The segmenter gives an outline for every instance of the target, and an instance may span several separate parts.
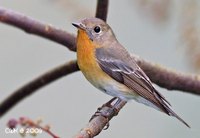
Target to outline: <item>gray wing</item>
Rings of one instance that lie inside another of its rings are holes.
[[[187,126],[190,127],[185,121],[176,114],[173,110],[169,108],[169,103],[153,86],[150,80],[147,76],[142,70],[130,56],[128,52],[122,47],[118,45],[118,50],[115,50],[115,47],[107,48],[97,48],[96,51],[96,58],[99,65],[104,72],[117,81],[121,83],[122,83],[147,100],[153,104],[157,107],[162,111],[171,116],[175,117]]]
[[[168,105],[165,103],[170,103],[153,87],[151,82],[144,72],[143,72],[133,59],[130,58],[128,53],[125,51],[121,49],[120,51],[120,55],[116,52],[112,50],[113,51],[107,51],[111,49],[106,50],[101,48],[97,48],[99,49],[96,49],[96,55],[97,61],[102,70],[108,74],[110,76],[117,81],[124,84],[125,85],[144,98],[152,103],[166,113],[169,114],[167,110],[163,107]],[[123,58],[117,58],[116,55],[117,55],[121,57],[123,56]]]

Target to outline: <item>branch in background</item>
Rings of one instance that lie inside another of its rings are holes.
[[[105,21],[106,21],[107,17],[109,2],[109,0],[98,0],[97,4],[96,13],[96,17],[101,19]]]
[[[111,108],[106,106],[102,106],[103,108],[98,112],[105,113],[103,114],[108,113],[108,118],[106,118],[102,116],[97,116],[95,117],[91,120],[90,121],[87,125],[78,132],[73,138],[91,138],[99,134],[109,122],[115,115],[115,111],[109,112]],[[120,111],[126,103],[127,102],[122,101],[116,106],[115,106],[118,111]]]
[[[47,24],[45,24],[32,18],[26,16],[20,13],[19,13],[0,7],[0,22],[2,22],[6,24],[8,24],[21,29],[28,33],[43,37],[63,45],[70,49],[72,51],[76,51],[75,41],[76,42],[75,36],[63,30],[59,29]]]
[[[0,104],[0,117],[1,117],[15,105],[25,98],[31,94],[33,94],[37,90],[58,79],[64,76],[77,71],[79,70],[76,60],[74,60],[69,62],[68,62],[55,68],[51,70],[50,70],[42,75],[31,81],[12,93],[11,95],[2,102]]]
[[[70,50],[72,51],[76,51],[76,40],[75,36],[65,31],[52,26],[52,25],[45,24],[37,20],[24,15],[20,13],[15,12],[11,10],[0,7],[0,22],[2,22],[6,24],[11,25],[13,26],[21,29],[28,33],[43,37],[44,38],[51,40],[65,46]],[[108,9],[108,0],[98,0],[96,13],[96,17],[103,19],[105,21],[106,21]]]

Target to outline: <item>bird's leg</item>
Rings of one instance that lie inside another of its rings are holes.
[[[99,107],[95,113],[91,118],[89,121],[91,121],[94,117],[98,116],[102,116],[106,118],[108,121],[109,119],[110,114],[114,114],[112,115],[115,116],[118,114],[119,110],[115,108],[117,107],[116,106],[121,102],[121,99],[116,97],[113,98],[109,101],[106,103],[101,106],[103,107]],[[104,130],[108,129],[109,125],[109,122],[108,122],[105,127]],[[107,109],[106,112],[104,110],[100,110],[105,107],[108,107],[108,111]],[[117,98],[117,100],[112,106],[112,102],[116,100]]]
[[[100,107],[96,110],[100,110],[104,107],[110,107],[111,109],[112,105],[112,102],[116,100],[118,98],[116,97],[113,98],[106,103],[101,106],[103,107]]]
[[[118,115],[119,111],[116,107],[122,100],[119,98],[117,98],[117,100],[111,108],[110,112],[111,110],[111,113],[114,113],[114,116]]]
[[[116,107],[121,102],[121,99],[120,98],[117,98],[117,101],[114,103],[114,105],[112,105],[112,107],[108,110],[108,115],[110,114],[113,114],[113,116],[116,116],[119,113],[119,110]],[[106,124],[106,126],[104,127],[104,130],[107,130],[109,128],[110,124],[109,122]],[[109,120],[108,116],[106,117]],[[111,99],[112,100],[112,99]],[[114,100],[113,100],[114,101]],[[110,104],[111,105],[111,104]],[[105,117],[105,116],[104,116]]]

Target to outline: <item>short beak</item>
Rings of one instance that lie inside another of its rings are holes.
[[[80,22],[72,22],[72,25],[79,29],[81,29],[85,30],[86,29],[85,25]]]

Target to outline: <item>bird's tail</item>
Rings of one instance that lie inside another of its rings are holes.
[[[171,105],[170,104],[165,98],[165,97],[160,94],[156,89],[154,89],[155,93],[154,93],[157,98],[159,102],[157,104],[159,105],[157,105],[160,109],[162,111],[170,116],[174,116],[175,117],[189,128],[191,127],[179,116],[170,108]]]
[[[171,109],[170,108],[167,104],[162,105],[164,106],[165,110],[166,110],[168,115],[173,116],[175,117],[189,128],[191,127],[179,116]]]

